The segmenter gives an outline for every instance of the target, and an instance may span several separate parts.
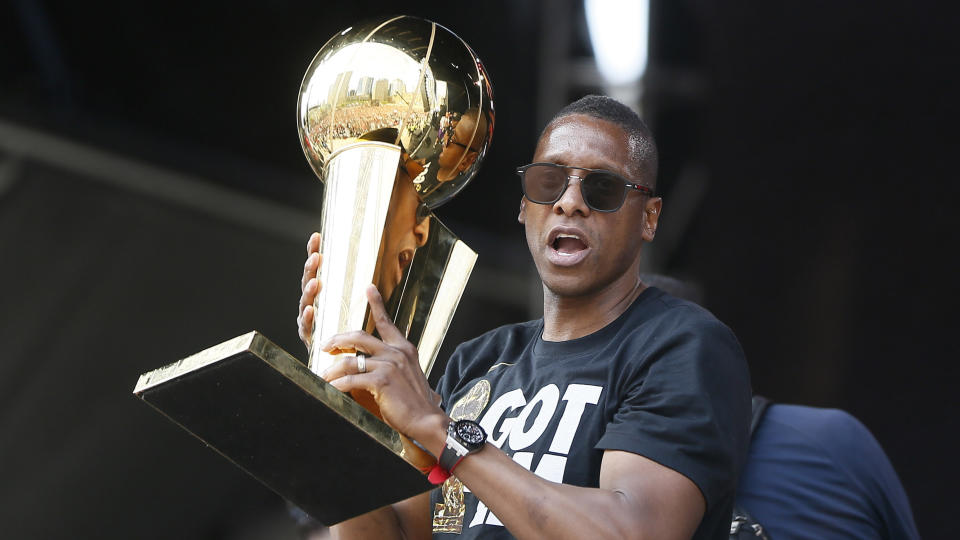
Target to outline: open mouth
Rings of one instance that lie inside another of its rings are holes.
[[[552,264],[563,267],[569,267],[576,266],[586,258],[591,249],[584,232],[574,227],[556,227],[550,233],[547,239],[547,258]]]
[[[412,261],[414,253],[414,249],[405,249],[400,251],[398,255],[398,261],[401,272],[403,272]]]
[[[586,249],[587,245],[578,237],[574,235],[566,234],[561,233],[557,235],[552,244],[553,249],[560,255],[569,256]]]

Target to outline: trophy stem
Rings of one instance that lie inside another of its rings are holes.
[[[326,168],[321,230],[322,237],[320,251],[324,255],[319,277],[322,287],[315,300],[315,321],[309,359],[310,370],[319,375],[333,363],[337,356],[322,351],[319,347],[325,340],[339,333],[364,328],[367,311],[366,286],[372,282],[400,156],[400,147],[391,144],[373,141],[362,141],[349,146],[332,155]]]

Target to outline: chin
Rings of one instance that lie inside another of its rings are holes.
[[[541,275],[545,288],[555,295],[563,297],[576,297],[588,295],[594,292],[599,288],[596,283],[582,276],[546,276]]]

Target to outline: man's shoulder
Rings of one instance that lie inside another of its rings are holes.
[[[520,323],[504,325],[458,345],[450,357],[438,385],[437,390],[445,399],[465,381],[470,381],[483,376],[503,358],[509,356],[512,362],[516,362],[516,357],[524,351],[531,340],[537,337],[542,329],[542,319]]]
[[[779,441],[790,440],[793,447],[806,447],[808,452],[815,452],[849,468],[859,465],[869,449],[871,454],[878,450],[882,453],[879,444],[866,426],[855,417],[845,410],[776,403],[771,405],[765,416],[762,426],[765,432],[756,434],[764,440],[768,438]]]
[[[627,328],[639,328],[640,324],[651,331],[658,333],[669,332],[673,333],[686,332],[714,334],[733,337],[732,331],[710,311],[696,303],[673,296],[655,287],[650,287],[648,296],[633,306],[629,314]]]
[[[633,356],[632,364],[638,367],[637,374],[649,374],[652,370],[664,373],[672,373],[675,378],[678,372],[687,372],[692,379],[708,372],[712,378],[730,381],[749,380],[749,373],[743,349],[732,330],[709,311],[695,303],[674,297],[661,291],[657,291],[634,309],[618,334],[617,340],[625,345],[623,349]],[[743,386],[749,396],[749,381]]]
[[[770,406],[754,436],[751,448],[751,464],[745,477],[748,483],[756,481],[754,468],[775,466],[788,468],[791,474],[802,476],[807,482],[824,483],[828,477],[842,483],[848,483],[851,490],[857,489],[865,493],[870,490],[864,485],[873,482],[867,479],[888,463],[886,456],[879,444],[867,428],[855,417],[843,410],[775,403]]]
[[[526,341],[539,335],[542,330],[543,324],[542,319],[523,322],[507,324],[488,331],[481,335],[460,344],[457,348],[457,352],[479,349],[492,346],[504,346],[508,343],[520,340]]]
[[[504,325],[489,331],[479,336],[458,345],[450,359],[447,370],[454,369],[460,377],[472,368],[481,367],[494,361],[502,355],[506,349],[520,350],[533,339],[539,336],[542,329],[543,324],[542,319]]]

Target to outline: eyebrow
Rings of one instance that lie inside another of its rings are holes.
[[[604,170],[627,178],[629,177],[617,171],[613,163],[607,162],[600,166],[586,166],[579,164],[575,164],[556,159],[551,159],[548,157],[533,161],[536,162],[547,162],[567,168],[576,168],[585,169]]]

